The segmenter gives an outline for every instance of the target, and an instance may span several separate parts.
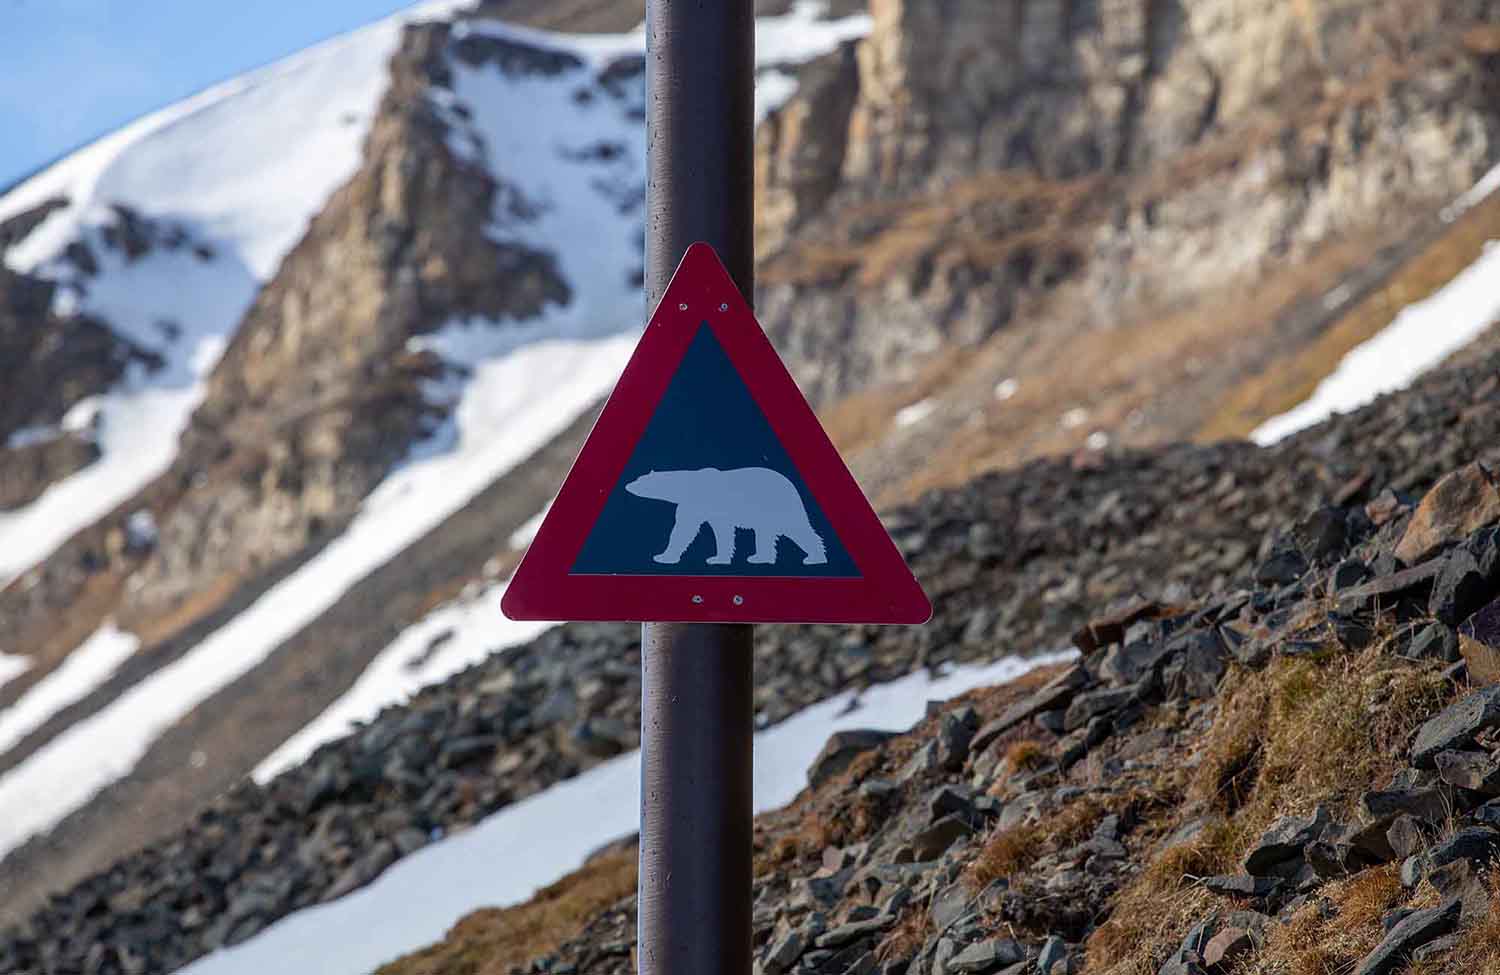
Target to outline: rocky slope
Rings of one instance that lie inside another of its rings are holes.
[[[1500,535],[1500,483],[1477,461],[1447,474],[1420,500],[1388,487],[1282,522],[1266,552],[1230,588],[1118,603],[1081,625],[1073,640],[1084,656],[1075,664],[935,707],[929,719],[904,737],[844,732],[829,741],[797,803],[757,820],[754,936],[760,973],[956,973],[1149,975],[1471,973],[1500,971]],[[528,905],[466,918],[443,943],[381,968],[381,975],[634,970],[635,903],[629,894],[602,908],[586,891],[630,888],[615,876],[628,851],[608,852]]]
[[[1269,451],[1238,444],[1054,460],[983,478],[959,491],[939,492],[892,516],[892,529],[938,605],[939,616],[925,629],[765,628],[757,644],[758,707],[767,722],[832,693],[946,661],[985,659],[1060,646],[1100,606],[1144,592],[1161,606],[1147,615],[1163,618],[1215,591],[1220,611],[1194,619],[1215,622],[1244,611],[1246,643],[1270,652],[1282,648],[1291,614],[1332,560],[1362,543],[1389,550],[1412,497],[1450,470],[1477,458],[1494,463],[1500,415],[1495,378],[1500,355],[1493,341],[1415,387]],[[182,833],[157,843],[59,896],[6,937],[0,960],[63,972],[89,953],[170,968],[218,944],[247,938],[278,916],[364,884],[400,856],[451,830],[635,744],[638,725],[638,649],[627,627],[566,627],[497,657],[380,718],[262,789],[245,783],[221,797]],[[1415,588],[1432,582],[1432,568],[1414,576],[1372,549],[1361,556],[1369,573]],[[1074,751],[1109,723],[1061,728]],[[1093,627],[1088,642],[1116,642],[1123,622]],[[1106,688],[1093,700],[1123,707],[1135,692]],[[1174,680],[1206,698],[1205,679],[1176,670]],[[1057,930],[1075,943],[1092,929],[1072,923]]]

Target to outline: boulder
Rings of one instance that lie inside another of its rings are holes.
[[[1246,872],[1255,877],[1288,876],[1295,872],[1303,857],[1303,850],[1309,844],[1323,837],[1331,825],[1328,811],[1321,804],[1310,817],[1283,816],[1270,827],[1245,857]]]
[[[1066,712],[1064,726],[1068,732],[1085,726],[1095,717],[1106,716],[1124,708],[1137,699],[1137,690],[1133,685],[1119,688],[1107,688],[1080,694],[1074,697]]]
[[[1376,948],[1363,959],[1356,971],[1356,975],[1392,975],[1403,968],[1415,950],[1452,930],[1459,921],[1461,906],[1459,900],[1452,900],[1439,907],[1415,912],[1394,926]]]
[[[1025,949],[1017,942],[1007,937],[969,945],[956,953],[947,963],[946,970],[950,972],[963,973],[987,973],[1004,966],[1020,962],[1026,959]]]
[[[1422,726],[1412,746],[1411,755],[1412,763],[1419,768],[1432,769],[1438,752],[1461,749],[1472,743],[1478,733],[1490,728],[1500,727],[1500,686],[1491,686],[1473,692],[1445,709]]]
[[[1337,596],[1336,606],[1339,613],[1349,614],[1375,609],[1389,609],[1404,598],[1426,597],[1442,568],[1444,561],[1435,559],[1407,569],[1400,570],[1355,587]]]
[[[1480,752],[1458,751],[1443,751],[1434,756],[1439,775],[1446,782],[1452,785],[1477,792],[1488,797],[1500,796],[1500,757]]]
[[[810,786],[817,788],[845,770],[857,756],[876,748],[893,737],[894,733],[875,730],[851,729],[834,732],[808,768],[808,781]]]
[[[1395,551],[1395,556],[1409,565],[1428,558],[1442,548],[1500,521],[1500,490],[1492,473],[1483,465],[1476,461],[1445,476],[1423,497]]]
[[[1482,570],[1475,556],[1460,548],[1446,558],[1433,586],[1428,605],[1429,613],[1442,623],[1455,626],[1484,606],[1495,595],[1492,581]]]

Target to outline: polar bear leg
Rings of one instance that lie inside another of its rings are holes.
[[[714,534],[716,542],[716,554],[706,560],[709,565],[728,565],[732,563],[735,552],[735,525],[729,522],[720,522],[710,521],[710,525]]]
[[[820,535],[812,528],[810,524],[806,524],[804,528],[796,533],[788,536],[806,553],[803,565],[822,565],[828,562],[824,543]]]
[[[776,543],[778,536],[776,532],[764,529],[755,529],[756,550],[747,560],[752,564],[774,564],[777,559]]]
[[[654,561],[660,564],[677,564],[686,550],[696,537],[703,523],[703,519],[686,514],[679,508],[666,550],[654,557]]]

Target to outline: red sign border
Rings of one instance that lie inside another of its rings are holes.
[[[502,611],[513,620],[765,623],[769,622],[919,624],[931,619],[932,606],[712,247],[701,241],[688,247],[630,360],[502,597]],[[859,578],[611,575],[574,574],[569,572],[699,328],[706,321],[861,574]]]

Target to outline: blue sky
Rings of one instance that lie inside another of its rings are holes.
[[[410,5],[413,0],[0,0],[0,189],[58,156],[142,115],[209,86]]]

